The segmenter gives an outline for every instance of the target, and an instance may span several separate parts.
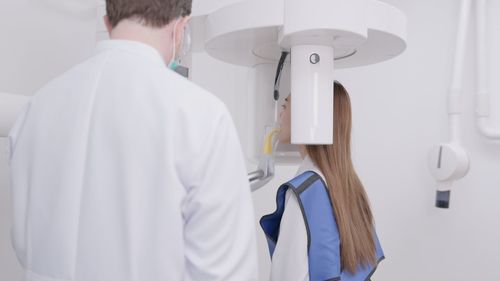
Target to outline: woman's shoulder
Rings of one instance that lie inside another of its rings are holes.
[[[323,180],[324,181],[325,181],[325,177],[324,176],[320,169],[316,166],[309,156],[306,156],[302,161],[300,165],[296,174],[296,178],[307,173],[314,173],[321,177]]]

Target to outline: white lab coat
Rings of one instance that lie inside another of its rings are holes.
[[[39,91],[21,115],[10,134],[11,171],[14,213],[13,244],[18,257],[25,270],[27,281],[144,281],[169,280],[257,280],[257,260],[253,210],[244,161],[233,123],[224,104],[213,96],[167,68],[158,52],[151,47],[137,42],[115,40],[100,43],[94,56],[56,79]]]
[[[280,281],[284,280],[291,281],[309,281],[309,268],[307,242],[307,232],[306,227],[298,200],[293,194],[291,190],[287,190],[285,197],[285,207],[280,226],[279,236],[273,256],[271,268],[271,281]],[[318,168],[314,164],[307,155],[298,169],[297,176],[307,171],[313,171],[319,174],[325,180],[324,176]]]

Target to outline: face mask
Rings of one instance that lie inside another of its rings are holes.
[[[180,18],[175,24],[174,26],[173,39],[173,51],[172,58],[168,66],[171,69],[175,71],[177,69],[180,64],[181,59],[189,52],[191,43],[191,38],[189,25],[186,26],[184,30],[183,38],[181,44],[181,48],[178,55],[176,53],[176,48],[177,44],[176,39],[176,34],[177,26],[181,20]]]
[[[171,61],[168,66],[171,70],[176,71],[179,65],[180,64],[176,61],[178,60],[171,60]]]

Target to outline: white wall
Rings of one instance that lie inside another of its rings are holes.
[[[94,0],[17,0],[13,1],[3,0],[0,3],[0,91],[26,95],[30,95],[49,80],[89,55],[93,49],[95,40],[95,18],[96,12]]]
[[[496,242],[500,234],[500,204],[495,204],[500,195],[500,144],[486,141],[476,133],[473,121],[473,59],[469,56],[466,80],[466,114],[464,120],[464,145],[471,155],[471,170],[468,176],[457,184],[453,192],[450,211],[434,209],[434,185],[426,166],[426,153],[431,146],[446,140],[445,95],[450,78],[455,25],[458,4],[457,0],[387,0],[407,13],[409,21],[409,48],[401,57],[382,64],[350,70],[339,71],[336,78],[344,83],[351,94],[354,112],[354,155],[356,166],[370,196],[377,221],[378,229],[387,257],[372,280],[386,281],[449,280],[500,280],[500,243]],[[29,95],[50,79],[90,54],[94,44],[94,12],[91,8],[92,0],[6,0],[0,3],[0,90]],[[247,69],[218,62],[201,53],[196,53],[193,59],[193,78],[200,84],[216,93],[225,100],[233,114],[243,141],[247,138],[244,128],[246,117],[244,100],[239,98],[240,93],[246,92]],[[9,198],[4,154],[0,152],[0,280],[19,281],[21,275],[10,249],[8,234],[9,228]],[[278,177],[264,189],[253,194],[257,217],[274,210],[274,191],[280,183],[293,176],[296,166],[278,167]],[[263,235],[258,231],[261,262],[261,280],[265,280],[269,269],[269,261]],[[496,124],[500,125],[500,82],[492,79],[495,96],[493,101]],[[492,52],[492,78],[500,75],[500,54]],[[500,46],[500,18],[494,21],[497,36],[490,44],[498,50]],[[491,15],[500,13],[500,1],[489,1]]]

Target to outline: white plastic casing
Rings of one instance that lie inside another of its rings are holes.
[[[292,100],[291,105],[292,119],[291,142],[294,144],[333,144],[333,113],[334,53],[333,47],[325,46],[301,45],[292,47],[291,58],[291,92]]]
[[[199,28],[204,35],[204,50],[215,58],[232,64],[252,66],[262,63],[277,63],[283,50],[289,51],[294,45],[324,45],[333,46],[335,50],[336,68],[363,66],[388,60],[401,54],[406,49],[406,16],[398,9],[381,1],[373,0],[255,0],[237,1],[225,0],[234,4],[227,5],[217,5],[218,9],[200,9],[195,15],[195,34]],[[203,0],[216,2],[216,0]]]
[[[280,34],[280,44],[282,48],[290,48],[291,46],[309,44],[317,45],[334,46],[337,52],[348,54],[352,52],[366,41],[368,34],[367,18],[365,15],[365,8],[369,0],[310,0],[306,1],[302,0],[286,0],[284,3],[284,24]]]
[[[451,186],[450,184],[446,184],[463,178],[467,173],[469,169],[469,158],[465,150],[457,144],[442,144],[432,148],[429,154],[428,161],[430,171],[438,183],[438,189],[444,189],[440,191],[450,190]]]

